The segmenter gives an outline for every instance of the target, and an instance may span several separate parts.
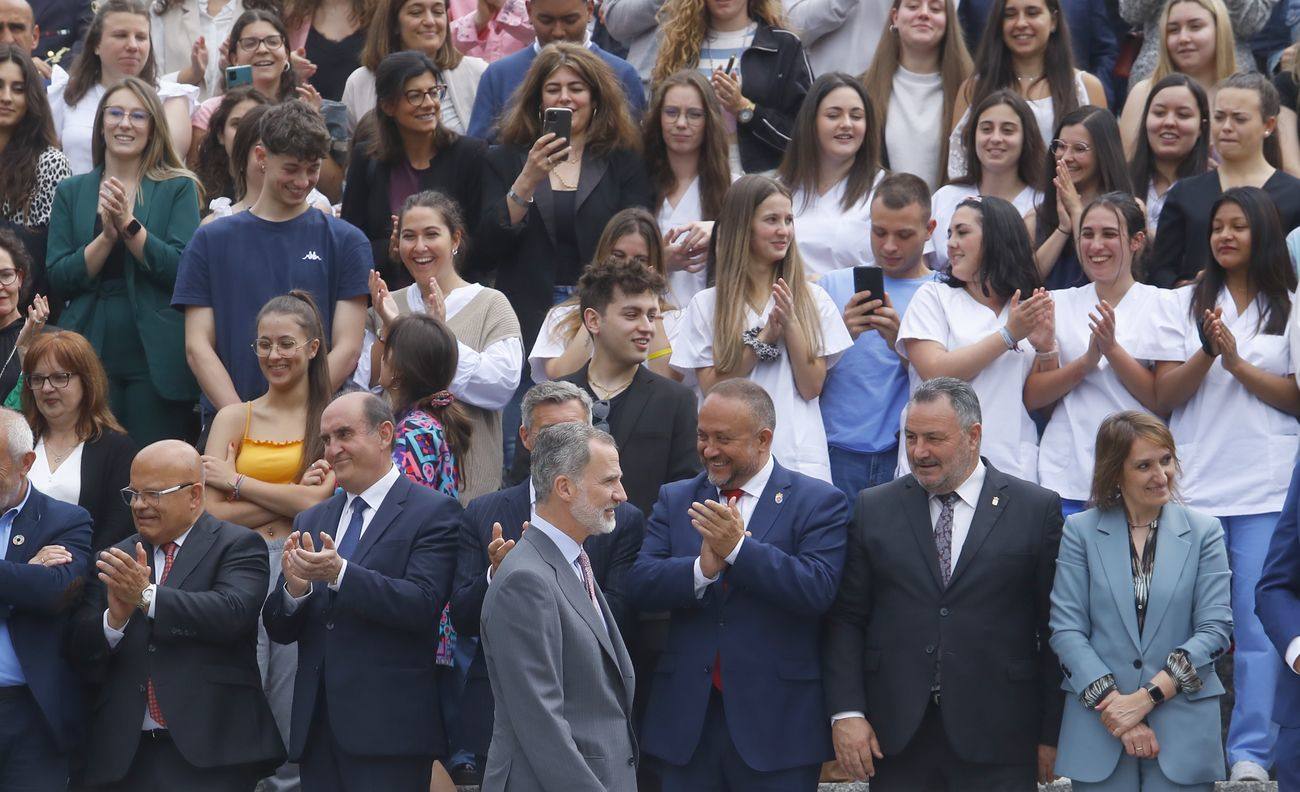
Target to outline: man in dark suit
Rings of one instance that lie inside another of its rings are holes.
[[[26,476],[35,459],[32,433],[21,414],[0,408],[0,437],[5,438],[5,448],[0,450],[0,789],[63,790],[68,785],[69,753],[81,735],[83,718],[79,685],[61,650],[70,610],[80,592],[90,552],[91,519],[83,509],[45,496],[31,485]]]
[[[1278,784],[1281,791],[1300,790],[1300,466],[1296,466],[1286,500],[1272,537],[1261,576],[1256,588],[1255,610],[1267,634],[1289,669],[1279,676],[1273,718],[1279,729],[1274,751]]]
[[[526,530],[536,496],[531,480],[476,499],[467,506],[461,527],[455,591],[449,612],[459,640],[479,636],[482,605],[493,575]],[[625,500],[615,508],[615,529],[611,533],[593,535],[584,542],[596,580],[625,638],[636,628],[636,615],[627,603],[624,579],[639,550],[644,536],[644,517],[640,510]],[[531,452],[539,432],[553,425],[568,422],[591,423],[591,401],[584,392],[568,382],[552,381],[539,384],[528,391],[522,405],[521,443]],[[479,645],[470,666],[460,711],[465,745],[478,756],[486,756],[491,739],[494,707],[483,648]]]
[[[526,0],[529,21],[537,38],[534,43],[489,65],[482,75],[467,131],[467,135],[494,142],[496,137],[496,126],[506,109],[510,99],[542,47],[554,42],[566,42],[586,46],[607,63],[624,88],[629,110],[637,120],[644,110],[646,102],[643,86],[635,68],[623,58],[602,49],[588,38],[589,23],[594,13],[593,0]]]
[[[927,790],[1036,790],[1035,781],[1050,781],[1063,708],[1062,673],[1048,643],[1050,599],[1062,522],[1059,495],[996,470],[980,457],[980,401],[966,382],[945,377],[924,382],[910,399],[904,434],[912,474],[861,492],[856,503],[843,582],[829,616],[822,654],[826,699],[838,760],[855,779],[871,778],[872,792]]]
[[[295,683],[289,752],[291,760],[299,762],[304,790],[384,790],[388,792],[428,792],[433,759],[447,755],[439,708],[434,669],[440,615],[451,590],[461,509],[456,500],[407,480],[393,464],[394,419],[386,402],[371,393],[349,393],[335,399],[322,413],[320,432],[325,441],[324,455],[343,491],[295,517],[294,531],[286,541],[279,586],[267,597],[262,616],[270,639],[278,643],[298,642],[298,671]]]
[[[256,617],[269,582],[266,546],[256,533],[205,514],[201,459],[191,445],[168,439],[141,449],[131,466],[130,487],[122,492],[130,503],[137,533],[100,555],[70,639],[71,653],[98,687],[85,753],[85,781],[88,786],[132,792],[175,790],[246,791],[283,761],[284,748],[263,691],[256,659]]]
[[[819,697],[821,668],[818,657],[819,621],[834,599],[843,564],[848,507],[846,496],[830,485],[782,467],[770,456],[776,409],[764,388],[747,379],[728,379],[714,386],[699,412],[698,447],[706,471],[695,478],[664,485],[649,521],[643,547],[628,577],[631,602],[644,610],[671,610],[668,643],[657,669],[642,730],[644,751],[662,760],[663,788],[669,792],[777,790],[784,792],[816,789],[821,764],[832,756],[827,717]]]

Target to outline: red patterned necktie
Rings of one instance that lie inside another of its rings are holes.
[[[147,710],[150,717],[161,727],[166,727],[166,722],[158,702],[154,685],[150,677],[147,686]],[[172,567],[175,556],[179,546],[174,542],[169,542],[162,546],[165,556],[164,566],[158,580],[158,585],[161,586],[166,580]]]
[[[583,580],[584,587],[590,599],[598,614],[600,614],[600,609],[596,595],[593,569],[588,556],[584,548],[580,547],[580,551],[578,555],[578,560]]]
[[[719,649],[716,654],[712,674],[712,681],[713,687],[721,693],[723,689],[722,674],[721,667],[722,663]],[[736,488],[720,490],[725,504],[730,505],[734,499],[737,503],[737,507],[739,507],[739,500],[744,494],[743,489]],[[722,584],[725,592],[727,584],[724,579]]]

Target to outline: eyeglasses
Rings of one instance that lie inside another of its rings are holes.
[[[1073,152],[1076,156],[1085,155],[1092,151],[1092,147],[1086,143],[1069,143],[1063,140],[1057,139],[1050,142],[1049,150],[1052,155],[1057,158],[1064,156],[1067,150]]]
[[[29,374],[27,378],[28,388],[33,391],[39,391],[43,389],[47,382],[54,388],[59,389],[64,389],[68,386],[72,378],[79,375],[72,372],[58,372],[49,375]]]
[[[592,413],[594,421],[594,428],[607,433],[611,431],[608,421],[610,410],[610,402],[607,400],[600,400],[593,402]]]
[[[158,506],[162,497],[185,489],[194,486],[197,482],[179,484],[162,490],[146,490],[138,491],[128,487],[120,490],[121,497],[127,506],[131,507],[137,496],[148,506],[154,507]]]
[[[259,46],[264,44],[268,50],[275,50],[281,48],[284,43],[284,37],[276,34],[260,37],[242,37],[238,39],[237,43],[240,50],[246,52],[253,52],[257,50]]]
[[[630,257],[624,252],[620,250],[615,250],[610,252],[608,257],[619,262],[624,262],[630,259],[635,263],[645,266],[649,265],[649,257],[644,255],[634,255]]]
[[[706,116],[705,112],[701,109],[695,108],[688,108],[684,112],[687,123],[692,126],[698,126],[703,124]],[[662,114],[664,118],[673,123],[677,122],[683,113],[681,108],[668,106],[662,109]]]
[[[104,108],[104,118],[109,124],[116,125],[121,123],[124,118],[129,118],[130,124],[136,127],[146,127],[152,119],[149,113],[143,110],[133,110],[128,112],[125,108],[114,106],[109,106]]]
[[[447,87],[445,84],[438,84],[426,90],[413,89],[404,92],[404,97],[408,103],[413,107],[418,107],[424,104],[425,98],[440,102],[445,98]]]
[[[250,345],[258,357],[263,358],[269,357],[274,347],[282,356],[287,357],[295,355],[300,348],[304,348],[307,344],[300,344],[296,339],[285,337],[273,342],[269,339],[263,338],[258,339]]]
[[[8,269],[4,270],[0,270],[0,285],[5,286],[11,285],[18,279],[18,272],[14,269]]]

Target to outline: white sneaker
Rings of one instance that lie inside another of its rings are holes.
[[[1270,780],[1268,772],[1264,767],[1254,761],[1242,760],[1234,763],[1231,770],[1229,782],[1262,782],[1266,783]]]

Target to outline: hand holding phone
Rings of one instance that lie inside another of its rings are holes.
[[[241,66],[227,66],[225,72],[225,82],[227,90],[242,86],[253,84],[253,73],[251,65],[243,65]]]
[[[563,139],[568,143],[572,133],[572,120],[573,112],[571,108],[563,107],[552,107],[546,109],[543,114],[542,136],[552,132],[559,139]],[[561,162],[569,160],[567,154]]]
[[[870,292],[870,300],[883,300],[884,295],[883,270],[874,266],[854,266],[854,293]]]

